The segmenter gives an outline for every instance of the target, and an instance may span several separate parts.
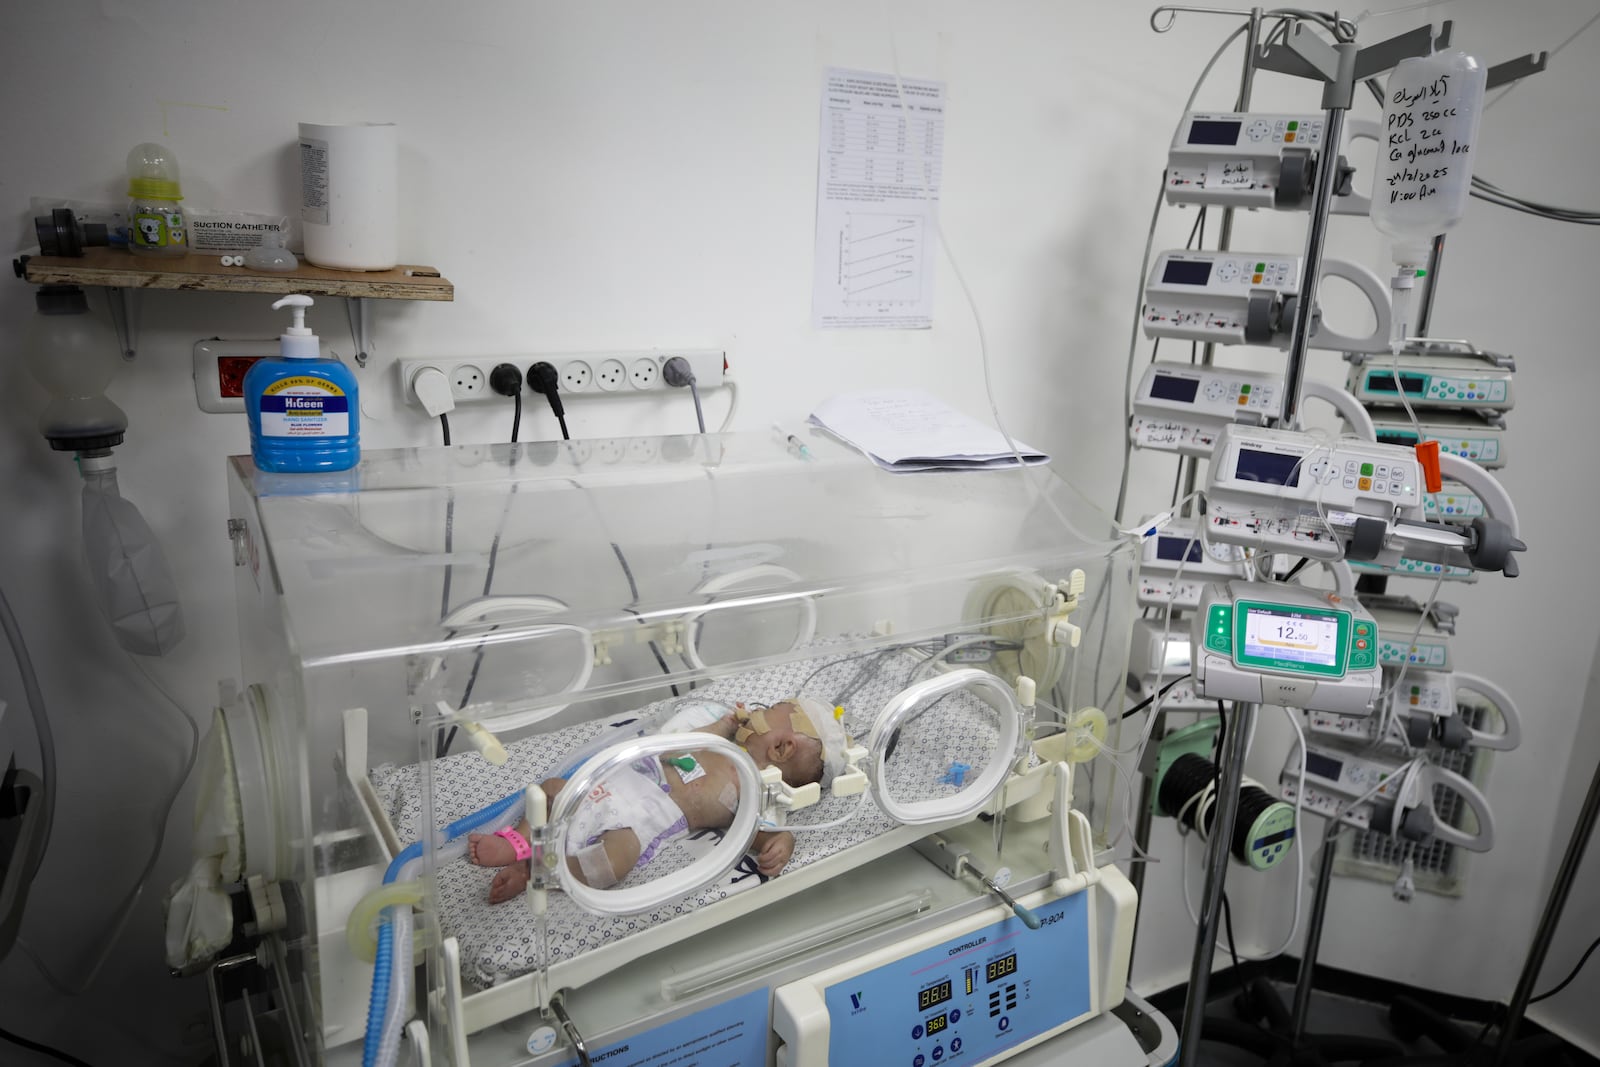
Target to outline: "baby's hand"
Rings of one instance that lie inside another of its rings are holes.
[[[754,843],[755,857],[758,871],[764,876],[775,877],[784,869],[792,856],[794,845],[794,837],[790,832],[759,832]]]

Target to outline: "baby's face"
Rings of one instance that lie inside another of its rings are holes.
[[[780,764],[795,745],[791,717],[792,705],[786,701],[768,707],[765,717],[768,728],[766,733],[752,734],[743,743],[746,750],[759,769]]]

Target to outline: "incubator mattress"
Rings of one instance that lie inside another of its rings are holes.
[[[726,677],[693,689],[693,696],[723,700],[769,703],[803,692],[825,698],[859,682],[855,691],[842,699],[850,734],[864,744],[874,718],[892,696],[903,689],[922,659],[906,650],[849,657],[829,654],[819,643],[816,657]],[[441,925],[460,942],[464,981],[485,987],[534,969],[537,953],[534,918],[519,900],[491,906],[486,897],[495,870],[458,862],[439,871]],[[934,798],[958,792],[959,763],[981,770],[992,754],[997,736],[994,711],[971,693],[958,690],[924,712],[903,730],[889,767],[891,795],[903,801]],[[625,715],[578,725],[511,744],[507,764],[494,768],[473,752],[459,753],[434,762],[434,815],[441,826],[567,767],[576,752]],[[549,914],[553,962],[569,959],[754,888],[764,881],[747,858],[716,883],[654,910],[627,916],[592,915],[560,893],[551,894]],[[885,834],[896,825],[868,798],[825,795],[819,804],[794,814],[790,828],[843,820],[837,827],[797,833],[789,873]],[[370,772],[371,783],[403,841],[419,838],[420,767],[383,765]],[[688,838],[671,843],[669,849],[706,850],[714,843]],[[678,701],[672,698],[639,710],[646,714]]]

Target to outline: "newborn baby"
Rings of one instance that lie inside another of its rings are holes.
[[[598,782],[577,809],[565,833],[569,871],[583,884],[603,890],[620,882],[636,867],[647,865],[666,843],[702,829],[726,829],[738,805],[738,777],[733,761],[722,753],[690,748],[679,754],[644,757]],[[740,744],[759,768],[778,767],[786,784],[797,787],[819,781],[825,789],[843,768],[847,737],[831,709],[809,698],[790,698],[767,707],[739,705],[716,718],[722,707],[703,701],[663,723],[660,732],[708,732]],[[500,903],[524,892],[529,875],[526,819],[514,829],[469,836],[469,859],[476,865],[501,867],[490,887],[489,902]],[[793,850],[793,835],[783,831],[759,831],[751,848],[761,875],[774,877],[786,867]],[[552,805],[567,781],[556,776],[540,784]]]

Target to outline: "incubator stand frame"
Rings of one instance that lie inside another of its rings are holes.
[[[378,762],[431,766],[437,719],[423,683],[440,650],[471,650],[481,637],[441,638],[436,614],[444,559],[456,567],[457,605],[475,595],[488,534],[515,484],[521,519],[497,592],[536,593],[576,607],[529,622],[530,630],[576,626],[621,636],[606,649],[595,641],[596,681],[582,695],[552,692],[504,707],[535,712],[562,704],[560,724],[590,721],[647,691],[803,657],[795,647],[668,675],[639,670],[646,640],[670,641],[723,613],[815,599],[822,634],[851,635],[834,649],[855,652],[976,632],[1044,668],[1072,665],[1063,689],[1070,707],[1120,705],[1135,569],[1132,547],[1101,514],[1045,471],[936,474],[909,480],[877,471],[849,449],[818,436],[805,463],[762,434],[661,440],[652,460],[592,467],[571,444],[368,453],[355,471],[293,478],[259,474],[244,457],[231,460],[230,506],[243,668],[270,786],[287,923],[273,934],[311,1059],[341,1062],[353,1051],[371,972],[345,945],[345,917],[408,840],[390,824],[367,771]],[[958,826],[969,815],[892,831],[654,930],[552,965],[549,988],[584,988],[646,950],[676,944],[873,863],[928,833]],[[453,1041],[534,1008],[531,975],[467,995],[455,939],[438,940],[436,904],[421,915],[417,941],[431,946],[428,984],[416,993],[422,1015],[459,1004],[458,1026],[433,1030],[435,1063]],[[709,540],[739,566],[760,565],[740,553],[774,550],[801,582],[721,592],[706,589],[699,549]],[[1048,761],[1004,782],[996,800],[1019,829],[1054,805]],[[642,621],[618,611],[615,597],[628,563],[595,582],[575,566],[605,552],[607,539],[624,544],[638,579]],[[722,514],[702,509],[688,523],[653,506],[695,491],[702,505],[721,492]],[[447,493],[455,509],[456,554],[439,557],[436,542]],[[998,581],[1011,591],[1001,605],[977,594]],[[569,575],[592,604],[551,585]],[[428,786],[423,787],[423,822],[432,818]],[[462,549],[476,525],[482,544]],[[1003,650],[995,669],[1013,669]]]

